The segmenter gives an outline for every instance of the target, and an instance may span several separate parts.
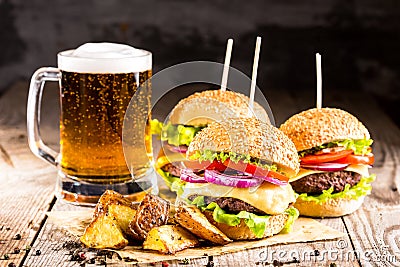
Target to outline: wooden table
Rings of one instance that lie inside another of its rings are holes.
[[[298,266],[318,265],[323,266],[387,266],[400,266],[400,199],[399,195],[400,179],[400,130],[380,109],[372,97],[367,94],[344,90],[324,93],[324,105],[343,108],[358,116],[369,129],[374,140],[373,148],[376,160],[373,172],[377,174],[377,179],[373,186],[373,193],[366,200],[362,208],[353,214],[345,217],[320,220],[321,222],[345,233],[346,237],[338,240],[275,246],[213,257],[214,266],[264,266],[276,260],[287,262],[292,260],[293,255],[300,255]],[[14,85],[0,97],[0,255],[0,266],[8,266],[12,262],[19,266],[79,266],[79,262],[71,261],[70,249],[64,245],[76,239],[47,220],[46,211],[78,210],[82,208],[60,202],[54,196],[56,171],[54,167],[35,157],[28,148],[26,134],[26,114],[25,110],[28,84],[21,82]],[[314,103],[313,92],[287,92],[283,90],[270,91],[267,95],[278,125],[292,114],[311,107]],[[42,117],[42,135],[49,145],[54,147],[58,147],[58,95],[57,87],[45,90]],[[209,259],[205,257],[189,261],[189,266],[205,266]],[[124,262],[114,258],[112,266],[126,266]],[[168,262],[170,266],[185,266],[178,262]],[[19,253],[12,254],[16,248],[20,249]],[[266,255],[271,256],[274,250],[274,257],[269,257],[264,261]],[[4,260],[5,253],[9,255],[9,260]],[[112,260],[107,259],[108,266]],[[32,249],[26,251],[27,246]],[[40,250],[40,255],[35,254]]]

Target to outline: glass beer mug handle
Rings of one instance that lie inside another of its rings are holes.
[[[61,77],[61,73],[59,69],[51,67],[47,67],[38,69],[33,75],[31,79],[28,98],[27,107],[27,124],[28,140],[29,146],[32,152],[37,156],[45,160],[54,165],[58,165],[57,164],[56,160],[58,153],[47,146],[43,142],[40,135],[39,125],[40,117],[41,100],[42,98],[44,86],[46,81],[60,81]]]

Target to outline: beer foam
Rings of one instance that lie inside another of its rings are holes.
[[[85,73],[120,73],[141,72],[152,69],[152,55],[150,52],[127,45],[114,43],[87,43],[82,45],[76,49],[64,51],[58,54],[58,66],[62,71]]]

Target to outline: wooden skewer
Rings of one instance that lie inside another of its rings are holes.
[[[317,90],[316,103],[316,107],[317,109],[321,109],[322,107],[322,79],[321,60],[321,55],[318,53],[316,53],[316,66],[317,84]]]
[[[233,39],[228,39],[226,51],[222,78],[221,83],[221,91],[226,91],[226,89],[228,78],[229,69],[231,57],[233,43]]]
[[[258,66],[259,58],[261,43],[261,37],[258,36],[256,40],[255,52],[254,57],[253,65],[252,76],[250,91],[249,100],[249,112],[250,114],[253,110],[254,103],[254,99],[256,83]]]

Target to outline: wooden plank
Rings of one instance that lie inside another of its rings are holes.
[[[10,257],[10,261],[1,261],[0,265],[13,262],[18,265],[22,260],[25,255],[24,247],[31,246],[37,233],[40,229],[45,216],[45,212],[50,208],[54,197],[54,188],[56,173],[55,168],[38,159],[29,151],[24,130],[2,126],[0,130],[0,144],[2,149],[9,159],[8,161],[0,158],[0,180],[1,184],[0,191],[0,255],[8,254]],[[17,254],[13,254],[13,250],[17,248],[22,251]],[[14,237],[18,234],[21,235],[21,239],[16,241]]]
[[[319,242],[310,242],[298,244],[278,245],[258,249],[248,250],[232,254],[228,256],[218,256],[213,258],[217,266],[237,266],[245,259],[249,266],[272,266],[274,262],[279,263],[280,262],[287,266],[287,265],[308,266],[314,265],[323,266],[329,266],[330,263],[335,262],[339,259],[342,259],[340,266],[359,266],[358,262],[356,257],[352,256],[352,252],[351,245],[343,247],[337,244],[351,244],[350,240],[347,236],[339,240]],[[321,220],[321,222],[332,227],[333,228],[345,232],[344,225],[340,218],[334,218]]]
[[[12,262],[18,265],[22,263],[27,254],[25,248],[32,245],[36,236],[41,228],[45,218],[45,212],[50,209],[54,198],[54,187],[56,180],[56,169],[33,155],[29,149],[27,144],[26,125],[26,111],[27,83],[17,83],[0,98],[0,180],[1,184],[0,191],[0,256],[8,254],[11,259],[0,261],[0,266],[6,266]],[[15,249],[20,249],[20,253],[16,254],[13,253]],[[20,241],[15,238],[18,233],[21,237]],[[55,139],[51,141],[55,143]]]
[[[400,207],[393,208],[391,207],[386,207],[371,209],[365,207],[350,216],[344,217],[345,223],[348,229],[356,251],[359,255],[360,261],[363,266],[398,266],[400,262],[400,227],[399,223],[400,219]]]

